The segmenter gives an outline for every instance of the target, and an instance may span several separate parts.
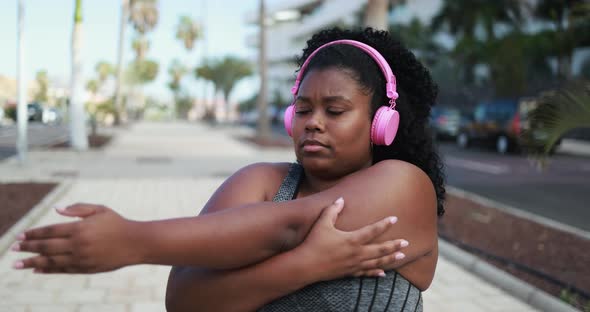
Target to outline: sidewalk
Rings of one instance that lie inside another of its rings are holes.
[[[93,202],[105,204],[129,218],[143,220],[195,215],[217,187],[230,173],[247,164],[257,161],[294,161],[291,150],[262,150],[233,139],[234,135],[250,131],[246,129],[212,129],[204,125],[183,123],[139,123],[127,130],[123,130],[106,150],[80,153],[68,151],[34,151],[29,154],[29,166],[21,169],[14,158],[0,163],[0,182],[13,181],[62,181],[71,183],[71,187],[58,199],[58,203]],[[13,262],[23,255],[0,250],[0,311],[58,311],[62,312],[117,311],[135,312],[164,311],[164,296],[169,267],[144,265],[125,268],[114,272],[95,275],[39,275],[11,269]],[[434,283],[424,294],[424,311],[507,311],[538,311],[440,256]],[[46,212],[34,226],[64,221],[47,206]]]

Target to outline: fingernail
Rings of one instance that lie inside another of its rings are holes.
[[[21,233],[17,235],[16,238],[19,241],[24,241],[26,237],[24,233]]]
[[[385,274],[387,273],[381,272],[377,275],[381,277],[385,277],[387,275]]]
[[[341,197],[340,197],[333,203],[340,205],[342,205],[344,203],[344,199]]]
[[[60,212],[65,212],[65,207],[61,206],[54,206],[54,209]]]
[[[22,269],[24,267],[24,263],[22,261],[18,261],[14,263],[13,268],[16,269]]]
[[[403,240],[400,244],[401,247],[407,247],[409,244],[409,242],[405,240]]]
[[[401,259],[405,258],[405,254],[401,253],[399,253],[395,255],[395,259],[397,260],[401,260]]]
[[[391,218],[390,216],[389,221],[391,224],[395,224],[397,222],[398,218],[394,216],[392,217]]]
[[[20,245],[19,243],[15,243],[11,248],[12,251],[20,251]]]

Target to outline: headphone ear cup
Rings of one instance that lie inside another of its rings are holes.
[[[292,137],[292,125],[293,119],[295,112],[295,105],[292,104],[286,108],[284,115],[284,126],[286,131],[288,135]]]
[[[388,106],[382,106],[377,111],[373,120],[371,130],[371,141],[374,143],[372,144],[389,146],[393,141],[396,135],[399,125],[399,114],[396,110],[391,108]]]

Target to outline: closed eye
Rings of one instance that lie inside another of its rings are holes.
[[[345,111],[339,111],[327,110],[327,113],[331,115],[340,115]]]

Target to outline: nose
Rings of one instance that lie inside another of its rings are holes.
[[[324,121],[324,117],[321,111],[316,109],[311,113],[309,117],[305,122],[305,130],[310,132],[317,131],[323,131],[325,126]]]

